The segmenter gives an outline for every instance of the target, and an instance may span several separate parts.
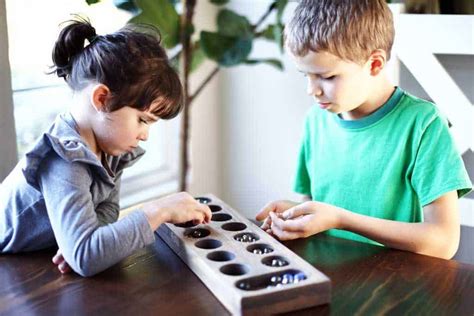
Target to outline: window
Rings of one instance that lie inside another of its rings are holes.
[[[22,156],[37,138],[53,121],[57,114],[67,110],[70,105],[71,93],[63,80],[53,75],[46,74],[52,64],[51,51],[60,30],[60,23],[70,19],[72,14],[80,14],[89,18],[99,34],[111,33],[123,26],[130,17],[127,12],[116,9],[111,0],[88,6],[84,0],[48,0],[44,1],[22,0],[6,0],[6,15],[8,34],[8,41],[15,124],[16,128],[18,155]],[[177,161],[179,124],[176,120],[167,122],[160,122],[151,128],[149,140],[141,145],[147,150],[147,154],[132,168],[125,171],[122,183],[121,202],[123,207],[177,190],[177,171],[175,166]]]

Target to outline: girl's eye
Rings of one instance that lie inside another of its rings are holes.
[[[331,80],[335,79],[336,76],[334,75],[332,76],[331,76],[323,78],[321,79],[327,80]]]
[[[148,124],[149,123],[145,120],[141,118],[139,120],[140,123]]]

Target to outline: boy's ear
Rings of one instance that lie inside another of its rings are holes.
[[[386,59],[386,53],[385,51],[381,49],[377,49],[372,52],[369,58],[370,68],[370,73],[373,77],[379,74],[385,66],[387,60]]]
[[[110,91],[108,87],[106,85],[102,84],[97,84],[92,88],[91,95],[91,103],[96,110],[96,111],[101,112],[102,112],[106,111],[107,107],[106,105],[108,100],[110,96]]]

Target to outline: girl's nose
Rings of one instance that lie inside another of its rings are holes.
[[[148,126],[144,128],[139,135],[139,140],[144,141],[146,141],[148,139],[149,133],[149,128]]]

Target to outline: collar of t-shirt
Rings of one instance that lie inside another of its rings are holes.
[[[339,115],[335,114],[332,115],[336,121],[341,127],[349,129],[357,129],[366,127],[371,125],[375,123],[381,119],[394,109],[399,102],[403,94],[403,90],[397,86],[396,88],[388,100],[378,109],[374,112],[367,116],[360,119],[354,120],[346,120],[342,119]]]

